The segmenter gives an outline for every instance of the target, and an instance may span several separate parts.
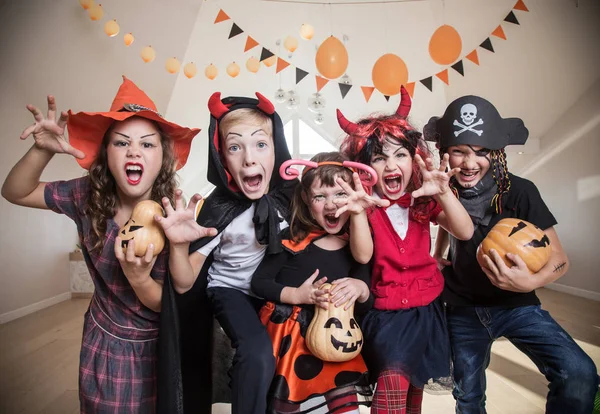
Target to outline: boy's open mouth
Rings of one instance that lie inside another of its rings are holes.
[[[478,175],[480,171],[481,170],[461,170],[460,172],[460,176],[462,181],[469,182],[475,180]]]
[[[384,184],[386,191],[390,193],[390,194],[394,194],[399,193],[402,189],[402,175],[400,174],[395,174],[384,177]]]
[[[136,163],[126,163],[125,168],[125,172],[127,176],[127,180],[129,184],[133,185],[137,185],[141,180],[143,173],[143,165]]]
[[[339,223],[340,219],[338,216],[336,219],[335,214],[326,214],[325,217],[325,223],[328,228],[333,228],[337,227],[338,223]]]
[[[257,174],[257,175],[248,176],[243,178],[244,183],[250,190],[254,191],[260,189],[262,182],[263,178],[261,174]]]

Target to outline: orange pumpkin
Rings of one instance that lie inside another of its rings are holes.
[[[155,222],[154,217],[156,215],[164,216],[162,206],[153,200],[146,200],[138,203],[133,210],[131,217],[119,231],[119,237],[122,239],[121,246],[125,254],[130,240],[135,240],[135,255],[140,257],[145,255],[147,248],[149,244],[154,244],[154,256],[158,255],[164,247],[165,243],[164,234],[161,227]]]
[[[519,256],[523,259],[531,273],[536,273],[547,263],[550,258],[552,250],[548,236],[538,227],[524,220],[511,218],[507,218],[499,221],[489,232],[478,248],[477,255],[477,260],[482,267],[486,267],[483,258],[484,253],[489,256],[490,249],[496,250],[509,268],[515,264],[505,256],[508,252]]]
[[[363,343],[363,336],[359,326],[353,316],[354,312],[354,303],[348,310],[344,310],[344,305],[337,307],[330,303],[327,310],[315,305],[315,313],[307,331],[305,339],[307,347],[314,356],[324,361],[335,362],[349,361],[356,357],[361,351]],[[334,285],[326,283],[319,289],[332,289]]]

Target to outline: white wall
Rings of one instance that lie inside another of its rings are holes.
[[[600,297],[600,281],[597,260],[599,252],[598,235],[600,231],[600,163],[598,157],[600,153],[600,79],[570,109],[565,111],[542,139],[542,152],[534,161],[524,167],[522,175],[537,185],[543,198],[558,221],[556,228],[563,246],[570,260],[570,271],[556,283],[562,285],[597,293],[595,297]]]
[[[110,40],[103,32],[102,23],[92,22],[76,0],[31,1],[9,0],[0,2],[1,71],[0,84],[0,115],[3,128],[0,156],[0,180],[4,180],[10,169],[31,145],[31,141],[19,141],[19,134],[34,121],[25,106],[28,102],[45,108],[45,95],[55,94],[60,109],[103,111],[108,109],[121,82],[121,75],[125,74],[140,85],[155,101],[164,114],[176,76],[160,83],[152,82],[156,77],[164,78],[164,64],[144,65],[138,51],[127,50],[122,43],[122,35]],[[0,252],[0,278],[2,285],[0,292],[0,316],[6,313],[69,291],[69,272],[68,253],[74,249],[77,241],[76,227],[68,218],[50,212],[21,208],[0,199],[0,233],[2,248]],[[152,44],[156,51],[171,50],[182,56],[194,20],[201,3],[193,1],[180,1],[176,9],[158,1],[128,0],[129,7],[118,14],[122,30],[132,31],[138,36],[137,50],[141,48],[141,40],[154,38],[153,33],[158,30],[164,33]],[[55,156],[41,178],[45,181],[80,177],[84,172],[73,159],[66,156]],[[101,1],[107,13],[119,5],[119,1]],[[147,13],[142,21],[138,16],[152,3],[155,13]],[[172,36],[174,26],[179,32],[187,33],[183,40]]]

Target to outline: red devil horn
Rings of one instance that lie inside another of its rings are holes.
[[[265,113],[269,115],[272,115],[275,111],[275,109],[272,103],[265,97],[261,94],[257,92],[255,93],[257,97],[259,102],[257,106],[258,109]]]
[[[210,96],[208,103],[208,107],[211,115],[217,119],[219,119],[230,110],[226,105],[222,103],[220,98],[221,94],[220,92],[215,92]]]
[[[412,104],[410,96],[404,86],[401,86],[401,98],[399,106],[397,109],[396,114],[400,117],[405,119],[408,116],[411,109],[411,104]]]
[[[340,126],[343,131],[350,135],[354,134],[357,130],[358,129],[358,125],[357,124],[350,121],[346,118],[345,117],[339,109],[336,110],[337,114],[337,119]]]

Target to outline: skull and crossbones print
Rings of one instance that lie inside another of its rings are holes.
[[[480,136],[483,132],[483,130],[474,129],[475,127],[483,124],[484,122],[482,118],[475,122],[477,115],[477,108],[474,104],[467,103],[461,107],[460,114],[461,120],[462,118],[462,123],[457,120],[454,120],[453,125],[462,128],[462,129],[453,132],[456,137],[457,137],[462,133],[466,131],[470,131]]]

